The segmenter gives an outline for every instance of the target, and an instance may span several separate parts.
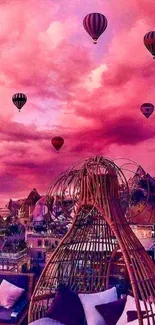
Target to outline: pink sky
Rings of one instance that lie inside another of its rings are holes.
[[[148,0],[116,0],[91,0],[87,1],[75,0],[0,0],[0,102],[1,108],[0,131],[0,207],[10,198],[20,198],[28,195],[30,190],[35,187],[42,194],[46,192],[54,177],[67,168],[71,163],[84,156],[100,154],[111,158],[124,157],[134,160],[153,176],[155,176],[154,152],[155,148],[155,113],[148,120],[140,113],[139,106],[146,101],[155,104],[155,62],[144,46],[143,41],[144,35],[151,30],[155,30],[155,0]],[[92,40],[83,27],[83,18],[90,12],[100,12],[108,18],[108,27],[99,40],[97,46],[93,44]],[[28,101],[20,113],[12,103],[12,95],[17,92],[22,92],[27,95]],[[65,139],[65,144],[58,155],[51,145],[51,138],[58,135]]]

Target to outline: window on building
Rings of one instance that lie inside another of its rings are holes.
[[[45,247],[49,246],[49,241],[47,240],[45,240]]]
[[[38,252],[38,258],[40,259],[42,256],[42,252]]]
[[[38,246],[42,246],[42,240],[38,240]]]
[[[55,245],[58,245],[58,241],[56,239],[55,241]]]

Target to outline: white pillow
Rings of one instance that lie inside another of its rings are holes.
[[[28,324],[31,325],[65,325],[63,324],[62,324],[57,321],[50,318],[41,318],[41,319],[34,321]]]
[[[128,294],[127,299],[124,310],[116,325],[122,325],[127,324],[127,311],[137,311],[135,300],[135,298],[129,295]],[[139,299],[141,310],[143,311],[147,310],[145,308],[144,302],[140,300]],[[133,325],[136,320],[138,322],[134,325],[139,324],[137,319],[134,321],[128,323]],[[152,304],[152,307],[155,312],[155,305]],[[148,303],[148,310],[150,310],[150,306]],[[145,322],[144,323],[145,325]]]
[[[106,325],[106,324],[103,318],[96,309],[95,306],[100,304],[112,302],[118,300],[116,288],[114,287],[110,289],[105,291],[92,294],[80,294],[78,295],[80,299],[84,309],[85,315],[87,321],[87,325]]]
[[[25,290],[16,286],[9,282],[5,280],[4,279],[1,283],[0,288],[0,305],[8,309],[12,307],[22,294]]]

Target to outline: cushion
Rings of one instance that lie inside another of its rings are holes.
[[[112,302],[117,300],[117,292],[115,287],[105,291],[92,294],[79,294],[79,297],[82,303],[84,310],[87,322],[87,325],[104,325],[106,324],[102,317],[96,309],[95,306],[99,305],[100,304]]]
[[[3,308],[5,307],[0,307],[0,324],[3,323],[11,323],[16,324],[16,323],[18,320],[26,305],[27,305],[27,301],[23,301],[23,302],[24,303],[20,304],[18,302],[14,305],[15,306],[9,309]],[[15,314],[13,318],[12,320],[12,313],[13,315],[15,311]]]
[[[57,294],[48,311],[46,315],[46,317],[56,320],[66,325],[83,325],[85,317],[83,308],[80,300],[77,293],[73,292],[69,288],[65,287],[60,287]]]
[[[3,307],[0,306],[0,324],[4,322],[8,323],[11,322],[11,315],[14,310],[13,308],[7,309]]]
[[[45,317],[46,318],[42,318],[38,320],[34,321],[28,324],[31,325],[65,325],[61,323],[56,321],[57,320],[53,320],[49,318]]]
[[[126,302],[127,298],[125,297],[123,298],[109,303],[96,306],[95,307],[102,316],[104,318],[106,325],[116,325],[116,324],[123,312]]]
[[[137,310],[135,300],[135,298],[129,295],[127,297],[127,301],[123,312],[120,318],[117,323],[117,325],[123,325],[127,323],[127,313],[128,311],[132,311]],[[145,311],[145,307],[144,302],[140,300],[140,306],[142,311]],[[150,310],[150,306],[148,303],[148,310]],[[155,306],[152,304],[153,309],[155,310]]]
[[[0,305],[8,309],[12,307],[21,295],[23,294],[24,290],[24,289],[18,287],[13,284],[8,282],[5,280],[3,280],[0,286]]]

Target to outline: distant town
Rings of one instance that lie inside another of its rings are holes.
[[[4,208],[0,208],[0,247],[1,251],[0,256],[0,269],[15,272],[31,271],[40,274],[52,251],[56,248],[60,240],[64,235],[67,232],[70,222],[67,217],[65,221],[65,211],[67,211],[68,201],[65,202],[65,206],[64,215],[62,215],[62,210],[57,203],[54,213],[50,211],[50,206],[46,201],[46,196],[40,196],[36,189],[33,189],[26,199],[20,199],[16,201],[10,200],[8,204]]]

